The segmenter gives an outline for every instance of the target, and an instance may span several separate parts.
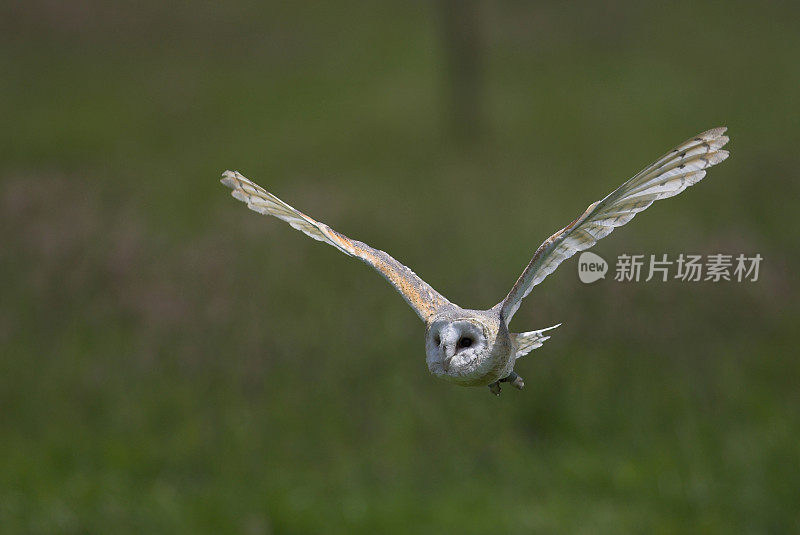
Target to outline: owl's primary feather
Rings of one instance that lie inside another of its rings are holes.
[[[232,195],[256,212],[276,216],[314,239],[325,242],[346,254],[358,258],[371,266],[387,279],[426,323],[426,360],[430,373],[464,386],[488,385],[492,393],[500,394],[500,383],[506,382],[517,388],[523,388],[525,382],[513,371],[516,359],[541,346],[549,337],[543,333],[558,326],[521,333],[509,333],[508,324],[524,297],[561,263],[579,251],[587,249],[658,200],[676,195],[705,177],[705,169],[727,159],[728,152],[720,149],[728,142],[724,128],[717,128],[701,134],[670,151],[601,200],[591,204],[579,218],[547,239],[539,248],[505,299],[489,310],[464,309],[450,302],[405,266],[386,253],[351,239],[295,209],[235,171],[225,171],[220,182],[233,189]]]
[[[728,151],[720,150],[730,139],[724,135],[726,128],[716,128],[707,131],[681,144],[660,158],[601,200],[591,204],[581,216],[543,242],[505,299],[500,303],[502,315],[507,324],[518,309],[522,300],[530,293],[532,289],[551,273],[564,261],[578,252],[589,248],[616,228],[625,224],[655,201],[676,195],[702,179],[706,173],[705,169],[723,161],[728,157]]]
[[[228,170],[223,173],[221,183],[232,189],[232,196],[247,204],[248,208],[261,214],[272,215],[286,221],[294,228],[319,241],[325,242],[349,256],[355,256],[375,269],[398,291],[424,322],[438,309],[449,302],[411,270],[383,251],[373,248],[362,242],[351,239],[297,210],[237,172]]]

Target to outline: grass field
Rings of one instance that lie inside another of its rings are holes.
[[[440,13],[433,3],[407,2],[263,5],[255,2],[102,4],[34,2],[0,8],[0,233],[0,533],[788,533],[800,531],[800,362],[797,357],[798,293],[798,102],[800,83],[798,9],[790,3],[688,2],[656,7],[625,0],[611,5],[505,2],[480,4],[482,125],[467,146],[450,131]],[[565,322],[549,341],[517,365],[527,387],[495,398],[485,389],[463,389],[435,381],[425,370],[422,323],[384,281],[364,266],[232,201],[217,177],[234,167],[307,213],[400,259],[453,301],[468,308],[487,308],[504,296],[540,242],[667,149],[699,131],[727,124],[732,157],[682,196],[658,204],[593,249],[599,254],[759,253],[765,258],[756,283],[579,283],[575,260],[568,261],[524,302],[511,327],[518,332]]]

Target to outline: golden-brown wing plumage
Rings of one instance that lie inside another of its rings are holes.
[[[587,249],[612,232],[614,228],[625,224],[655,201],[676,195],[702,179],[706,173],[705,169],[723,161],[728,157],[728,151],[720,150],[730,139],[724,135],[726,128],[716,128],[705,132],[683,143],[660,158],[601,200],[591,204],[580,217],[544,241],[507,296],[500,304],[502,314],[507,324],[519,307],[522,299],[562,262],[580,251]]]
[[[383,251],[375,249],[360,241],[353,240],[306,215],[292,207],[236,171],[225,171],[220,182],[232,189],[232,196],[247,204],[248,208],[261,214],[272,215],[286,221],[294,228],[319,241],[325,242],[349,256],[357,257],[375,269],[397,290],[424,322],[443,305],[450,302],[421,279],[411,270]]]

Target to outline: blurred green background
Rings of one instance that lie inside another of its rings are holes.
[[[38,1],[0,7],[0,233],[0,533],[787,533],[800,531],[800,365],[796,348],[798,311],[798,103],[800,95],[800,11],[794,2],[482,2],[338,2],[334,3]],[[233,167],[335,229],[392,253],[457,304],[487,308],[504,296],[541,241],[659,155],[697,132],[727,124],[732,157],[684,195],[658,204],[593,249],[612,261],[618,254],[759,253],[765,258],[757,283],[579,283],[573,258],[529,296],[511,324],[517,332],[565,322],[552,339],[517,365],[528,386],[495,398],[485,389],[463,389],[435,381],[425,367],[422,324],[390,287],[369,268],[237,203],[217,181],[222,170]]]

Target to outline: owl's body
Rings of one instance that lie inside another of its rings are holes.
[[[703,133],[683,143],[657,160],[604,198],[590,205],[581,216],[543,242],[507,296],[488,311],[464,309],[450,302],[408,268],[386,253],[349,238],[293,208],[237,172],[226,170],[221,181],[233,190],[232,194],[254,211],[278,217],[304,233],[368,264],[381,274],[404,298],[426,324],[425,336],[426,362],[431,374],[461,386],[488,386],[494,394],[500,394],[500,382],[508,382],[520,390],[525,384],[514,371],[516,359],[537,348],[550,337],[543,333],[558,326],[521,333],[509,333],[508,325],[524,297],[562,262],[577,252],[588,248],[658,200],[676,195],[704,178],[705,169],[727,159],[728,152],[720,149],[728,142],[724,128],[716,128]]]

